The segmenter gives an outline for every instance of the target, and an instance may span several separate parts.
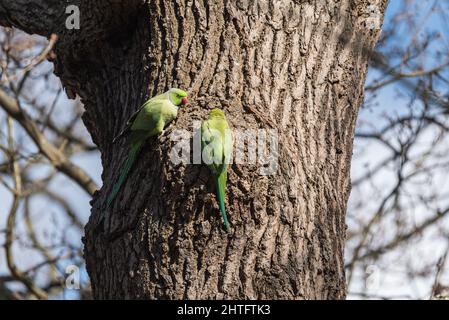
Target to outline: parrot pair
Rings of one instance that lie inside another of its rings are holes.
[[[126,179],[133,164],[145,140],[153,136],[161,134],[166,126],[177,117],[177,114],[180,107],[188,104],[188,93],[175,87],[166,92],[150,99],[141,106],[129,119],[126,124],[125,128],[113,141],[113,143],[125,135],[129,135],[130,150],[117,182],[107,200],[107,208],[111,205],[121,188]],[[232,137],[230,129],[223,111],[219,109],[213,109],[210,113],[208,119],[202,123],[201,129],[202,141],[202,152],[204,160],[212,172],[216,183],[217,193],[217,198],[224,223],[226,231],[230,230],[225,208],[226,189],[228,164],[230,163],[232,152]]]

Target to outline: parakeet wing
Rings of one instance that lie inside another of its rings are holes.
[[[213,163],[208,162],[210,167],[217,175],[226,170],[230,161],[232,153],[232,148],[233,146],[231,133],[225,120],[209,120],[202,123],[202,139],[203,155],[215,160]]]
[[[168,99],[165,99],[165,95],[159,95],[148,100],[131,115],[127,121],[123,130],[114,138],[113,142],[117,141],[118,139],[128,133],[132,129],[133,131],[132,127],[137,118],[141,112],[152,107],[155,104],[163,102]],[[151,127],[151,123],[150,122],[149,127]],[[141,129],[136,129],[136,130],[140,130]],[[148,129],[143,129],[146,130]]]
[[[163,108],[163,101],[155,101],[150,104],[146,104],[133,118],[133,120],[130,126],[130,130],[134,131],[139,130],[151,131],[156,125],[160,119],[162,113],[156,112]]]
[[[203,122],[202,127],[202,146],[203,156],[205,161],[209,166],[215,175],[219,173],[219,169],[217,165],[214,160],[223,158],[219,155],[222,154],[221,145],[217,143],[216,139],[217,131],[213,129],[213,123],[209,120]]]
[[[161,94],[159,95],[154,97],[148,100],[131,115],[126,124],[126,128],[127,127],[132,125],[139,114],[143,109],[148,109],[154,105],[158,103],[164,102],[168,102],[169,101],[166,95],[167,94]]]
[[[223,153],[224,159],[223,166],[223,170],[227,170],[227,168],[231,161],[233,146],[233,139],[231,131],[228,126],[226,126],[225,133],[223,139]]]
[[[143,110],[149,108],[153,103],[154,102],[154,98],[147,101],[137,110],[131,115],[126,124],[126,128],[129,130],[132,126],[141,112],[145,111]]]

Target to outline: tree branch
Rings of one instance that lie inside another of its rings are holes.
[[[26,274],[19,270],[15,263],[12,250],[12,245],[14,238],[14,233],[17,213],[22,195],[22,181],[20,168],[17,162],[14,159],[12,164],[15,188],[14,197],[8,217],[5,241],[5,248],[7,265],[13,277],[24,284],[30,292],[40,299],[48,299],[46,293],[36,286],[32,280],[28,278]],[[13,128],[12,121],[9,117],[8,122],[8,128],[9,136],[8,134],[9,147],[12,154],[14,149],[13,141]]]
[[[30,34],[36,34],[48,37],[52,33],[57,31],[64,18],[66,3],[56,0],[16,0],[12,1],[4,1],[0,2],[0,25],[7,27],[16,27]]]
[[[63,153],[47,140],[47,139],[40,131],[37,125],[20,107],[17,101],[8,95],[0,88],[0,106],[12,117],[19,122],[36,144],[40,151],[52,164],[57,170],[63,173],[73,180],[82,188],[91,195],[99,188],[85,171],[71,162]]]
[[[412,238],[420,234],[427,228],[431,226],[434,226],[436,222],[447,216],[449,209],[442,212],[437,212],[436,214],[408,232],[397,236],[397,237],[390,242],[386,244],[370,250],[364,254],[357,257],[357,259],[353,259],[350,263],[346,265],[347,268],[351,267],[355,262],[360,261],[383,254],[390,251],[403,243],[405,243]]]

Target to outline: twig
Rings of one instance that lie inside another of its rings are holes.
[[[69,177],[73,180],[89,194],[91,195],[99,188],[85,171],[71,162],[62,152],[49,142],[39,129],[36,123],[21,109],[17,100],[9,96],[0,88],[0,106],[13,118],[20,123],[22,127],[26,130],[29,135],[36,144],[42,153],[51,163],[55,168]]]
[[[440,278],[445,266],[449,252],[449,244],[448,247],[445,252],[443,256],[438,260],[437,265],[437,270],[431,292],[429,300],[430,298],[431,300],[434,296],[435,297],[438,286],[440,282]]]
[[[7,228],[5,246],[7,264],[12,276],[17,280],[23,283],[31,293],[40,299],[46,299],[48,298],[46,293],[35,285],[27,276],[18,269],[15,263],[12,251],[12,245],[14,238],[15,222],[18,209],[20,202],[22,186],[21,174],[19,164],[14,159],[12,164],[13,168],[13,173],[16,192],[14,194],[13,202],[7,220]],[[9,145],[12,153],[14,148],[13,135],[13,122],[10,116],[8,117]]]

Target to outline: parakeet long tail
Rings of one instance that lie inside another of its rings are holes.
[[[139,152],[142,145],[142,142],[138,142],[134,144],[133,144],[130,151],[127,159],[124,165],[121,173],[118,180],[113,189],[107,201],[107,207],[109,207],[117,195],[126,179],[131,168]]]
[[[226,231],[229,232],[230,228],[225,208],[225,193],[227,178],[227,172],[223,171],[217,178],[216,182],[217,186],[217,195],[219,203],[221,213],[223,218]]]

